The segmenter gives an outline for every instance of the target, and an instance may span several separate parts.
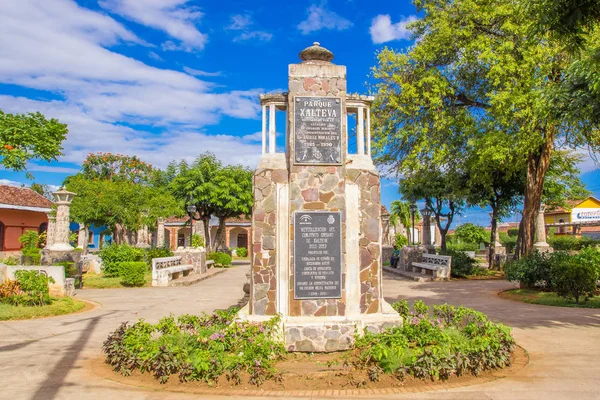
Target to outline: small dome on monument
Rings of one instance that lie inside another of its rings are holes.
[[[334,56],[332,52],[325,48],[320,46],[320,42],[314,42],[312,46],[308,47],[302,51],[299,55],[300,59],[304,61],[321,61],[330,62],[333,60]]]

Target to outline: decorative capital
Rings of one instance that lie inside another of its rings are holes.
[[[52,193],[55,199],[55,202],[60,205],[69,205],[72,201],[76,194],[72,192],[67,191],[64,186],[61,189],[53,193]]]

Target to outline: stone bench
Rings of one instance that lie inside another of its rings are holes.
[[[427,275],[429,270],[434,279],[449,279],[451,271],[451,256],[446,256],[424,253],[422,256],[421,262],[412,262],[412,271]]]
[[[171,280],[176,279],[182,276],[188,276],[194,269],[194,264],[181,264],[182,256],[174,256],[172,257],[153,258],[152,263],[152,286],[168,286]]]

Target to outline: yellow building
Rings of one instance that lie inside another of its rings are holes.
[[[572,201],[568,201],[569,207],[565,208],[560,207],[555,209],[549,210],[545,212],[545,221],[546,225],[563,224],[571,224],[571,226],[600,225],[600,201],[591,196],[584,200]],[[567,226],[562,227],[558,226],[556,233],[568,233],[569,230]]]

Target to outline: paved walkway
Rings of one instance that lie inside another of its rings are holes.
[[[203,396],[140,390],[101,379],[88,370],[87,363],[89,359],[98,357],[103,340],[123,321],[134,321],[141,317],[154,322],[164,315],[207,312],[235,304],[243,297],[242,287],[248,267],[240,266],[191,287],[93,290],[78,291],[78,297],[100,303],[102,307],[89,312],[67,316],[27,321],[0,322],[0,374],[4,388],[0,392],[0,399],[168,399],[207,398]],[[388,302],[407,297],[410,301],[421,299],[429,303],[442,303],[463,304],[486,313],[492,318],[514,327],[514,335],[518,343],[528,350],[531,357],[530,365],[512,377],[479,385],[446,391],[404,395],[386,398],[437,399],[572,399],[583,400],[600,398],[600,380],[598,376],[600,357],[600,310],[567,309],[523,304],[501,299],[495,293],[511,285],[502,281],[468,281],[425,283],[412,282],[387,274],[383,285]]]

